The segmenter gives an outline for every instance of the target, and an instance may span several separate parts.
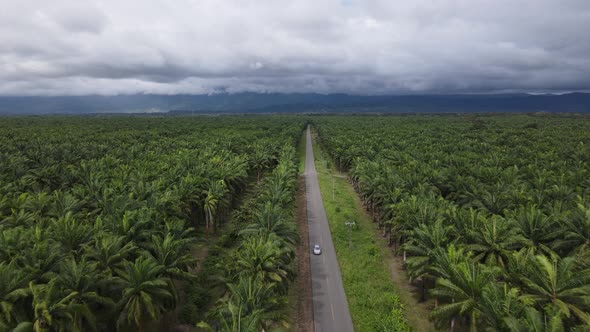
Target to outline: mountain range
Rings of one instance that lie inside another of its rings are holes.
[[[442,112],[464,113],[469,112],[568,112],[583,113],[590,112],[590,93],[578,93],[560,94],[484,94],[438,95],[364,96],[341,94],[313,94],[247,93],[200,95],[166,95],[144,94],[105,96],[94,95],[82,96],[0,96],[0,114],[82,114],[105,113],[142,113],[165,112],[172,114],[245,113],[333,112],[376,112],[380,113],[395,112],[401,113]]]

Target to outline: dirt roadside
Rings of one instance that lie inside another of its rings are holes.
[[[307,220],[307,213],[305,191],[305,180],[303,176],[299,176],[298,181],[298,188],[296,200],[297,207],[296,214],[297,225],[300,238],[300,242],[297,248],[297,252],[298,272],[296,281],[297,293],[297,306],[296,315],[294,323],[294,331],[314,331],[313,316],[312,289],[310,267],[310,251],[309,236]]]

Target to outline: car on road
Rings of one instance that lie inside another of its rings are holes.
[[[319,245],[315,244],[317,245],[314,245],[313,250],[313,254],[315,255],[319,255],[321,254],[321,250]]]

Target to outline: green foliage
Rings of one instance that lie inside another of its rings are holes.
[[[510,331],[558,331],[580,329],[590,316],[590,282],[587,278],[590,261],[589,238],[590,156],[586,147],[590,144],[590,122],[560,115],[533,119],[528,115],[426,116],[357,117],[314,117],[321,144],[341,169],[349,172],[350,180],[374,220],[398,253],[408,257],[405,265],[412,280],[430,280],[437,280],[428,293],[438,306],[432,311],[432,318],[439,327],[457,326],[471,330]]]
[[[266,174],[278,172],[262,198],[280,206],[284,215],[293,202],[294,145],[303,128],[303,121],[290,117],[187,117],[53,117],[3,117],[0,129],[0,331],[13,329],[47,331],[69,330],[80,331],[151,330],[164,313],[176,312],[176,307],[181,305],[182,316],[195,315],[212,296],[209,288],[200,287],[199,282],[209,286],[209,280],[195,277],[192,248],[216,233],[219,226],[227,223],[250,177],[258,177],[262,183]],[[280,251],[283,256],[296,240],[290,227],[277,223],[267,230],[288,237]],[[237,243],[239,228],[224,238],[224,246],[229,247]],[[290,271],[286,266],[273,272]]]
[[[287,302],[288,289],[295,276],[295,245],[298,240],[298,235],[292,214],[298,169],[295,156],[295,150],[292,146],[286,145],[281,148],[276,166],[270,174],[260,181],[257,192],[236,211],[235,216],[242,221],[237,231],[238,242],[233,249],[221,252],[214,272],[222,281],[223,294],[211,310],[205,320],[199,323],[199,327],[211,329],[216,325],[220,331],[240,331],[265,330],[280,327],[288,327]]]
[[[122,309],[118,322],[118,325],[128,324],[138,328],[141,332],[146,321],[154,320],[158,319],[167,306],[171,305],[173,296],[170,290],[170,281],[164,277],[164,266],[159,265],[157,261],[149,256],[140,256],[132,263],[128,261],[124,269],[120,272],[123,290],[121,299],[119,305]]]
[[[405,309],[396,294],[396,290],[391,281],[388,262],[384,261],[384,254],[375,242],[374,231],[370,224],[370,220],[364,220],[364,215],[355,202],[355,195],[345,177],[335,177],[332,169],[326,168],[324,161],[326,157],[323,150],[314,145],[314,152],[318,177],[330,228],[343,280],[343,283],[355,331],[407,331],[411,330],[405,318]],[[344,222],[355,221],[356,225],[349,229]],[[333,184],[337,193],[332,200],[332,188]]]

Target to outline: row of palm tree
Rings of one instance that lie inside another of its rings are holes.
[[[221,281],[222,295],[211,310],[205,322],[201,322],[199,326],[219,331],[254,331],[269,330],[276,327],[289,327],[287,294],[290,286],[296,275],[295,248],[299,238],[295,222],[292,214],[296,187],[297,169],[294,146],[287,144],[282,148],[277,165],[271,173],[265,176],[252,199],[244,204],[237,213],[242,221],[237,228],[237,241],[232,248],[224,252],[224,261],[232,266],[218,266],[216,277]]]
[[[484,126],[475,126],[472,117],[452,116],[370,117],[330,117],[314,119],[322,144],[342,169],[349,172],[351,181],[372,216],[397,253],[402,254],[410,281],[422,287],[422,299],[434,299],[431,317],[439,328],[463,328],[473,331],[560,331],[586,328],[590,323],[590,190],[590,156],[586,147],[590,142],[590,124],[562,116],[544,118],[522,115],[477,118]]]
[[[0,128],[0,330],[43,331],[106,331],[151,330],[159,325],[161,317],[182,305],[181,287],[196,278],[192,271],[196,263],[191,253],[192,248],[226,222],[249,178],[276,166],[286,144],[292,144],[302,131],[303,124],[288,118],[256,118],[230,117],[218,118],[128,117],[48,117],[20,118],[4,118]],[[260,169],[254,156],[261,148],[269,161]]]

